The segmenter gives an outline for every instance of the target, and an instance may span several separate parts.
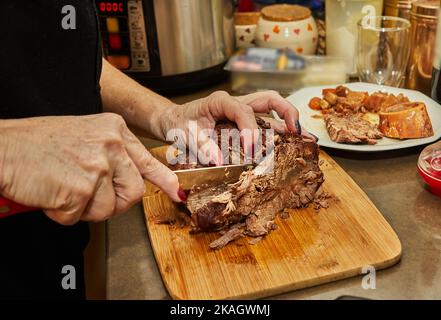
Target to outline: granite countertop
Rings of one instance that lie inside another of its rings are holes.
[[[402,243],[402,259],[397,265],[377,272],[376,289],[363,290],[361,276],[338,281],[273,297],[275,299],[334,299],[346,295],[377,299],[441,299],[441,199],[428,192],[418,174],[416,167],[417,160],[422,147],[379,153],[352,153],[329,149],[325,149],[367,194],[396,232]],[[162,282],[148,237],[141,203],[137,204],[125,214],[114,218],[107,222],[107,299],[170,299]],[[228,88],[225,83],[218,86],[191,94],[172,98],[177,104],[204,96],[215,90]],[[148,147],[159,145],[157,142],[141,137],[143,143]]]

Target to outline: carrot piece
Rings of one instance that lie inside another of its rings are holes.
[[[309,103],[309,107],[314,110],[321,110],[321,108],[320,103],[321,99],[317,97],[313,97],[310,101]]]

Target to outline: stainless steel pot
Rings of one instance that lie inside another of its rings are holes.
[[[234,25],[233,18],[234,6],[232,0],[153,0],[160,60],[161,60],[161,72],[163,76],[181,74],[206,69],[224,63],[232,55],[234,48]]]

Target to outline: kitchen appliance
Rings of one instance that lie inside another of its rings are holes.
[[[214,83],[226,76],[223,67],[234,49],[234,4],[232,0],[96,0],[99,21],[102,40],[103,55],[110,63],[145,86],[157,91],[169,93],[176,93]]]

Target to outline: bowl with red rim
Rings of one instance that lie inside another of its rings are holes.
[[[423,179],[427,184],[431,192],[437,196],[441,197],[441,141],[424,148],[421,153],[418,162],[418,170]]]

